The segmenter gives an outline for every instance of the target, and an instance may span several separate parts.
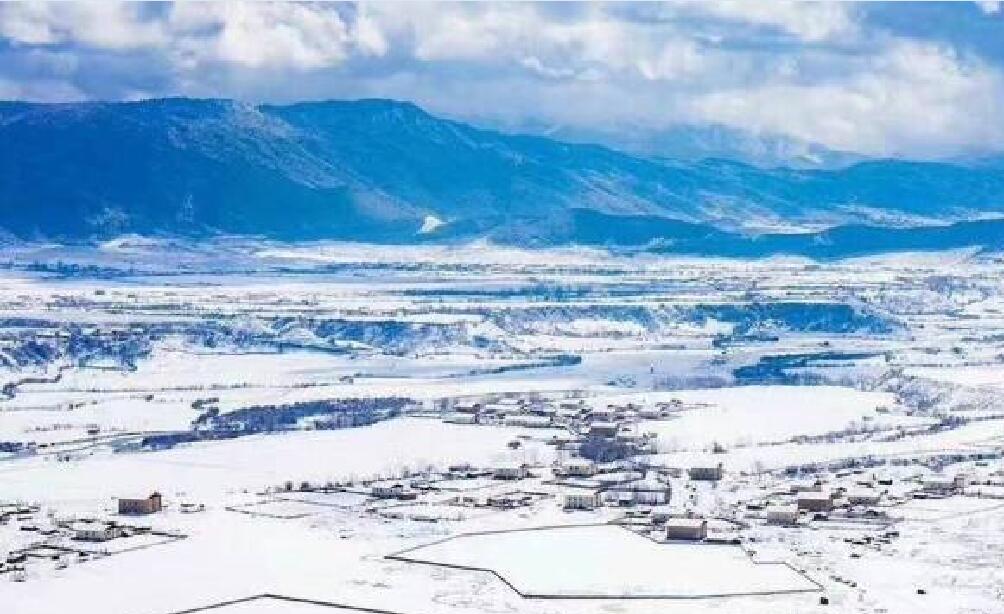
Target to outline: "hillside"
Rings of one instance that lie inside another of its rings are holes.
[[[709,241],[747,245],[750,234],[838,226],[824,235],[841,243],[859,226],[866,237],[874,226],[901,228],[880,241],[909,244],[968,242],[965,223],[950,232],[921,227],[958,222],[1004,210],[1004,171],[1000,165],[870,161],[832,170],[764,169],[725,160],[677,161],[636,156],[593,145],[564,143],[546,138],[505,134],[434,117],[414,105],[383,100],[338,101],[259,107],[225,100],[162,99],[131,103],[0,104],[0,228],[22,239],[47,238],[77,241],[128,233],[203,236],[221,233],[257,235],[286,240],[333,239],[403,243],[481,237],[525,245],[563,243],[640,244],[655,241],[714,253]],[[736,248],[731,251],[795,250],[819,244],[818,236],[757,239],[758,249]],[[998,238],[996,223],[977,224],[977,234]]]

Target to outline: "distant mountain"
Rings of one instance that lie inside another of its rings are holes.
[[[621,125],[605,127],[590,127],[550,124],[533,120],[514,124],[503,124],[499,128],[507,132],[534,134],[571,143],[601,144],[630,154],[692,162],[708,159],[728,159],[760,168],[839,169],[867,160],[864,156],[830,149],[822,145],[779,135],[759,134],[719,125],[681,125],[658,129],[634,125]]]
[[[728,160],[674,160],[633,155],[594,145],[570,144],[543,137],[505,134],[435,117],[410,104],[383,100],[337,101],[276,106],[252,105],[223,100],[164,99],[130,103],[0,104],[0,228],[18,237],[87,240],[129,233],[199,237],[221,233],[257,235],[286,240],[329,239],[388,242],[453,240],[480,237],[524,245],[564,243],[686,245],[713,252],[718,241],[797,247],[806,241],[816,245],[848,232],[864,236],[886,226],[944,243],[934,226],[970,229],[997,228],[996,222],[969,222],[1004,211],[1004,170],[1000,164],[951,164],[877,160],[838,169],[766,169]],[[788,238],[777,235],[814,228],[817,234]]]

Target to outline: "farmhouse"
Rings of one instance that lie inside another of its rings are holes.
[[[881,498],[881,493],[873,489],[857,489],[848,491],[845,497],[850,504],[855,505],[873,505],[878,504]]]
[[[504,422],[505,426],[531,428],[546,428],[552,426],[551,419],[546,416],[541,416],[526,414],[513,414],[505,417]]]
[[[668,518],[665,523],[666,539],[671,540],[702,540],[707,538],[707,528],[708,524],[706,520],[698,518]]]
[[[144,515],[158,512],[163,509],[162,501],[162,497],[159,492],[155,492],[144,498],[120,498],[118,501],[118,513],[125,515]]]
[[[400,483],[385,483],[381,484],[374,484],[371,488],[371,496],[380,499],[412,500],[417,498],[417,493],[406,487]]]
[[[655,406],[646,406],[639,410],[638,414],[641,418],[648,419],[657,419],[662,417],[662,411],[659,407]]]
[[[610,422],[614,420],[616,413],[614,406],[608,406],[601,408],[593,408],[590,412],[590,419],[593,421],[606,422]]]
[[[792,526],[797,524],[799,516],[799,508],[795,505],[779,505],[766,508],[765,518],[768,524],[784,526]]]
[[[104,542],[115,538],[121,536],[121,530],[106,523],[95,521],[84,521],[73,524],[71,528],[73,532],[73,539],[81,541],[94,542]]]
[[[476,414],[480,412],[482,408],[481,403],[458,403],[453,406],[453,411],[456,413],[472,414]]]
[[[589,436],[596,438],[612,438],[616,437],[619,429],[618,423],[606,421],[593,421],[589,427]]]
[[[579,416],[585,411],[586,407],[585,401],[581,399],[573,401],[563,401],[559,403],[559,413],[563,414],[567,414],[575,416]]]
[[[577,477],[590,477],[596,474],[597,469],[595,463],[587,459],[581,458],[573,458],[565,461],[559,467],[559,472],[563,475]]]
[[[515,480],[527,478],[529,474],[528,467],[524,464],[514,463],[503,463],[493,468],[492,474],[493,478],[503,480]]]
[[[953,491],[957,488],[957,483],[954,478],[944,475],[932,475],[923,479],[921,483],[922,488],[925,492],[932,493],[948,493]]]
[[[567,510],[591,510],[601,505],[600,499],[597,493],[590,491],[569,491],[562,494],[562,507]]]
[[[789,487],[789,491],[794,494],[805,492],[820,492],[822,489],[822,484],[818,481],[810,480],[793,481]]]
[[[833,510],[833,501],[830,493],[806,491],[799,494],[797,498],[797,508],[800,510],[805,510],[813,512],[827,512]]]
[[[723,466],[721,462],[714,465],[709,465],[693,466],[688,469],[688,474],[691,480],[700,481],[718,481],[722,479],[723,475]]]
[[[444,422],[454,424],[478,424],[478,415],[475,413],[454,412],[445,416]]]
[[[670,485],[654,478],[648,477],[643,479],[616,486],[610,490],[607,498],[614,501],[619,505],[664,505],[668,503],[671,497],[671,489]]]

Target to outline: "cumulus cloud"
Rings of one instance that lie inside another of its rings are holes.
[[[709,14],[752,24],[775,28],[807,42],[817,42],[838,40],[845,40],[858,34],[858,23],[854,16],[854,5],[850,3],[834,3],[781,0],[769,2],[760,2],[745,0],[711,0],[697,4],[698,9]]]
[[[145,8],[142,4],[109,2],[65,3],[11,2],[0,5],[0,36],[16,44],[45,45],[72,43],[112,50],[125,50],[139,47],[164,45],[169,39],[160,21],[144,19]]]
[[[997,0],[978,0],[976,3],[979,8],[986,14],[995,14],[1000,12],[1001,8],[1001,3]]]
[[[1004,84],[998,71],[977,60],[960,58],[955,52],[939,45],[899,41],[868,61],[867,67],[844,78],[806,84],[772,83],[749,89],[711,92],[694,100],[691,113],[707,121],[769,133],[779,133],[823,144],[833,148],[881,156],[911,155],[934,156],[944,150],[991,149],[1004,142],[1004,115],[1000,103],[1004,98]]]
[[[968,150],[1004,147],[1000,58],[979,56],[979,49],[957,50],[945,43],[896,35],[870,23],[858,4],[821,2],[711,0],[662,3],[324,3],[218,2],[208,3],[0,3],[0,97],[45,100],[183,95],[216,96],[281,102],[306,98],[384,96],[414,100],[436,112],[514,126],[528,123],[611,127],[619,124],[660,129],[682,123],[711,124],[810,141],[839,149],[878,155],[939,156]],[[988,14],[996,8],[980,3]]]

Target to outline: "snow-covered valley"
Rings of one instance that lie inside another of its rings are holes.
[[[528,251],[486,245],[393,248],[342,244],[288,245],[240,240],[188,244],[126,238],[95,248],[19,245],[0,254],[0,611],[17,613],[59,611],[170,614],[221,604],[209,612],[316,612],[358,608],[412,614],[710,611],[873,612],[997,612],[1004,606],[1004,505],[1004,264],[993,255],[951,251],[821,263],[791,258],[748,261],[657,257],[572,248]],[[124,512],[145,506],[156,492],[156,509],[139,517]]]

